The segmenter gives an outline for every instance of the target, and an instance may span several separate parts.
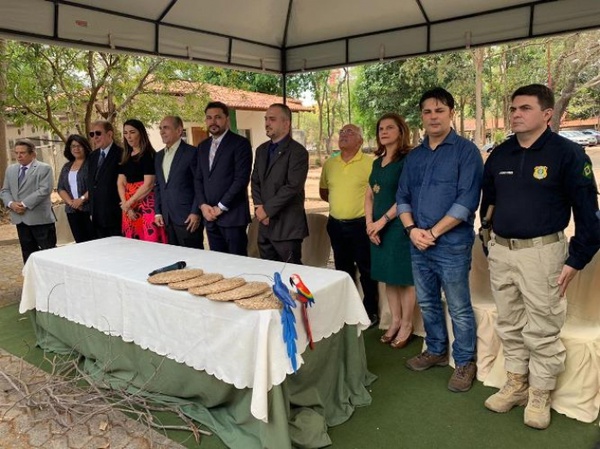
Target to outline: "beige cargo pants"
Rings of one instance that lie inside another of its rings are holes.
[[[529,382],[532,387],[544,390],[554,390],[557,377],[564,369],[566,350],[559,337],[560,332],[566,318],[566,297],[560,297],[557,281],[568,254],[568,243],[564,237],[560,241],[545,245],[540,244],[529,248],[513,249],[500,245],[493,239],[488,243],[489,254],[488,258],[492,291],[497,306],[498,316],[496,331],[503,344],[506,371],[519,374],[529,374]]]

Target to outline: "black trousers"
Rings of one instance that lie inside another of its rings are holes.
[[[72,234],[76,243],[84,242],[92,240],[95,238],[95,231],[91,221],[90,212],[76,211],[71,213],[66,214]]]
[[[356,269],[358,268],[360,275],[360,281],[364,296],[363,302],[366,310],[369,316],[378,315],[378,287],[377,282],[371,279],[370,243],[366,231],[366,221],[364,217],[352,220],[338,220],[330,216],[327,225],[327,230],[330,238],[334,256],[335,268],[349,274],[353,280],[356,280]]]
[[[216,251],[244,256],[247,256],[248,239],[246,230],[247,226],[241,226],[227,227],[219,226],[217,222],[213,221],[214,222],[205,222],[205,226],[207,233],[208,240],[211,251]]]
[[[302,239],[285,240],[277,241],[270,239],[269,232],[266,226],[259,224],[258,237],[258,248],[261,259],[272,260],[286,263],[290,263],[302,265],[301,257],[302,253]]]
[[[203,239],[204,240],[203,233],[204,229],[201,223],[196,231],[190,233],[187,229],[187,225],[178,225],[172,222],[170,222],[166,227],[167,239],[167,243],[173,245],[191,248],[204,249]]]
[[[26,263],[29,257],[32,253],[37,251],[56,247],[57,238],[56,233],[56,228],[54,223],[35,225],[28,225],[21,223],[16,225],[24,263]]]

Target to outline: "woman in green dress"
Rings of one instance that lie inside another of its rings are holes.
[[[385,283],[386,293],[392,317],[392,323],[380,340],[385,344],[390,344],[395,348],[402,348],[407,345],[412,335],[412,324],[416,298],[410,256],[410,241],[405,234],[401,221],[397,218],[395,197],[398,183],[406,154],[411,150],[409,129],[403,118],[394,113],[387,113],[380,118],[376,127],[378,148],[375,152],[377,158],[374,162],[365,199],[365,207],[367,230],[371,243],[371,275],[372,279]]]

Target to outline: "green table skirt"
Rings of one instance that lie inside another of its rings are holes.
[[[241,449],[260,448],[284,449],[293,447],[308,448],[324,447],[331,444],[326,428],[348,421],[356,407],[370,405],[371,399],[367,387],[377,378],[367,370],[363,337],[357,337],[356,326],[346,326],[339,332],[315,344],[314,351],[306,350],[303,355],[305,362],[296,374],[288,376],[284,383],[271,389],[268,396],[269,410],[269,423],[264,423],[250,414],[251,389],[238,389],[212,376],[123,340],[48,313],[34,311],[32,316],[38,344],[43,350],[64,354],[75,352],[84,357],[84,368],[91,377],[114,388],[128,388],[133,391],[141,389],[156,401],[178,404],[187,415],[211,429],[228,447]]]

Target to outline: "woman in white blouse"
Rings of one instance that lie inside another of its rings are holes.
[[[86,138],[82,136],[74,134],[69,136],[65,145],[64,156],[68,161],[63,167],[60,174],[58,182],[58,192],[65,204],[65,208],[69,224],[74,238],[77,243],[94,239],[95,235],[91,222],[89,205],[88,200],[88,188],[87,184],[88,174],[88,160],[87,156],[92,152],[91,147]]]

